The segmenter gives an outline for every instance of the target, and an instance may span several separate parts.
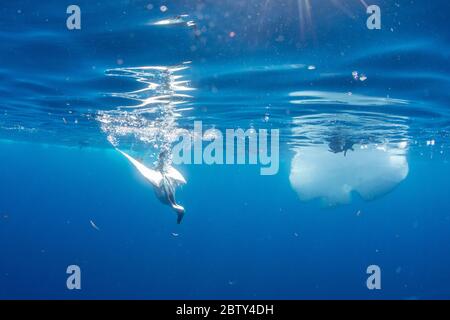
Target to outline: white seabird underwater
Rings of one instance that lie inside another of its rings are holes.
[[[185,210],[182,206],[176,203],[175,196],[175,190],[177,186],[187,183],[185,179],[181,173],[173,167],[169,165],[158,165],[157,170],[154,170],[149,168],[123,151],[116,149],[118,151],[127,158],[140,173],[143,177],[153,185],[156,195],[161,202],[169,205],[173,208],[177,215],[177,223],[180,224],[184,216]]]

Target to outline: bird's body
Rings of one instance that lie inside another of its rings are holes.
[[[151,183],[158,198],[162,203],[169,205],[173,208],[177,215],[177,224],[181,223],[185,210],[182,206],[176,203],[175,196],[175,190],[177,186],[187,183],[185,179],[180,172],[171,166],[164,166],[161,161],[163,157],[160,154],[160,162],[155,170],[151,169],[121,150],[117,149],[120,153],[126,157],[142,175],[145,179]]]

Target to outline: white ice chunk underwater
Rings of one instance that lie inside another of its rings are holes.
[[[369,145],[362,147],[358,145],[353,145],[354,151],[348,151],[345,156],[341,153],[332,153],[326,144],[306,146],[296,146],[294,150],[295,154],[291,162],[290,183],[298,194],[301,200],[310,200],[320,198],[327,205],[345,204],[351,201],[352,192],[357,192],[364,200],[370,200],[385,194],[391,190],[407,177],[409,169],[406,154],[406,149],[399,145]]]

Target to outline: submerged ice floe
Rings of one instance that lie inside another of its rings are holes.
[[[373,199],[388,192],[408,176],[408,164],[406,156],[406,150],[402,148],[371,145],[367,147],[355,146],[353,152],[348,152],[346,156],[330,152],[327,145],[296,147],[296,153],[291,163],[290,182],[302,201],[320,198],[327,204],[331,205],[348,203],[351,199],[352,193],[356,192],[365,200]]]
[[[295,145],[291,148],[294,153],[291,163],[289,179],[292,187],[298,194],[302,201],[321,199],[325,205],[335,205],[349,203],[354,193],[366,200],[374,199],[387,193],[393,189],[408,176],[409,168],[407,158],[407,127],[399,118],[396,123],[388,121],[379,115],[365,114],[361,115],[353,114],[328,114],[300,117],[294,120],[293,135],[305,137],[312,143],[302,143]]]

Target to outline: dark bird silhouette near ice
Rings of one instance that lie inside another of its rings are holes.
[[[335,153],[337,153],[344,152],[344,156],[346,156],[348,150],[354,151],[353,147],[354,143],[350,140],[344,139],[343,137],[335,136],[336,137],[332,137],[329,141],[329,151]]]

